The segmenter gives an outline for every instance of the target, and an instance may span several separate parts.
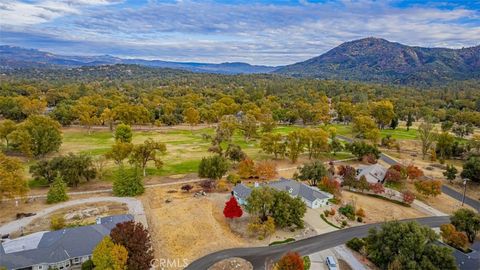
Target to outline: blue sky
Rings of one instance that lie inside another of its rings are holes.
[[[456,48],[480,45],[480,1],[410,1],[390,0],[382,1],[360,0],[322,1],[264,0],[258,1],[236,0],[203,1],[117,0],[0,0],[0,44],[5,44],[44,50],[59,54],[91,55],[108,54],[122,57],[186,61],[213,62],[240,61],[254,64],[281,65],[301,61],[320,54],[346,41],[373,36],[410,45],[433,47],[447,47]]]

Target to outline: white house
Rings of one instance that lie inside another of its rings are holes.
[[[379,183],[383,183],[383,181],[387,172],[387,169],[383,166],[377,163],[378,164],[368,165],[369,166],[365,165],[360,166],[357,170],[357,179],[360,179],[360,177],[365,176],[366,180],[370,183],[372,184]]]
[[[297,197],[301,198],[304,203],[310,208],[318,208],[329,204],[328,200],[334,197],[332,194],[322,191],[315,187],[310,186],[298,181],[287,179],[282,178],[278,181],[270,182],[265,184],[265,186],[268,186],[280,191],[284,191],[289,193],[293,197]],[[251,193],[252,189],[248,187],[243,184],[238,184],[233,188],[233,193],[239,203],[239,204],[246,205],[246,200]]]

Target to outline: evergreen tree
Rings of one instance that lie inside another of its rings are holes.
[[[144,191],[143,181],[141,173],[139,169],[135,167],[132,171],[128,171],[121,167],[118,172],[115,178],[113,185],[113,191],[114,195],[123,197],[126,196],[136,196],[142,194]]]
[[[67,201],[69,198],[66,192],[66,184],[60,176],[57,176],[52,183],[48,192],[47,197],[47,203],[51,204],[52,203],[56,203],[60,202]]]

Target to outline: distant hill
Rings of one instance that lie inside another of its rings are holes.
[[[215,73],[226,74],[238,74],[269,73],[277,67],[255,65],[251,65],[247,63],[235,62],[230,62],[217,64],[188,62],[176,62],[156,60],[132,59],[126,59],[115,57],[109,55],[95,56],[72,56],[58,55],[33,49],[28,49],[17,47],[4,45],[0,47],[0,69],[5,70],[9,69],[28,68],[56,68],[109,65],[120,64],[134,64],[152,67],[180,69],[195,72]]]
[[[279,68],[273,73],[297,77],[311,77],[329,79],[368,81],[403,84],[432,84],[457,80],[480,79],[480,46],[460,49],[432,48],[412,47],[377,38],[366,38],[345,43],[317,57],[301,62]]]

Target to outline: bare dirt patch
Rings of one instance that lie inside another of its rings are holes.
[[[392,220],[398,220],[412,218],[425,217],[426,214],[415,209],[410,207],[401,206],[384,200],[371,197],[346,191],[342,191],[342,198],[343,202],[350,202],[354,204],[357,209],[362,208],[365,210],[366,216],[364,219],[364,223],[374,223],[387,221]]]

